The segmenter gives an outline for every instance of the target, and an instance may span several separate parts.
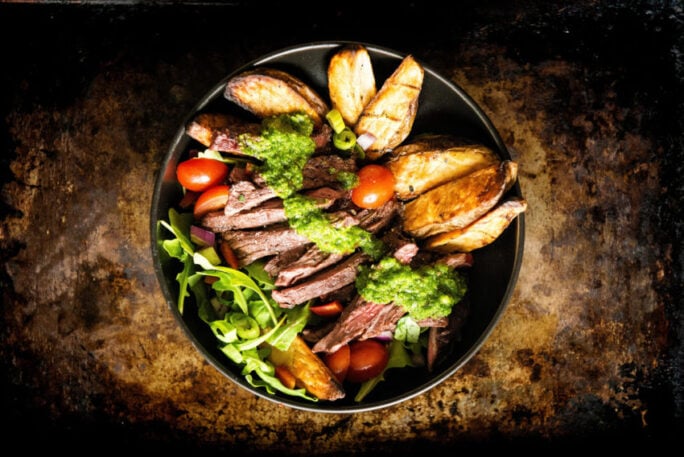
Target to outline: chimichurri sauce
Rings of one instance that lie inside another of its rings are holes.
[[[436,318],[448,316],[451,312],[453,306],[461,300],[466,291],[466,280],[460,273],[445,265],[440,264],[423,266],[416,268],[401,264],[395,257],[385,257],[378,264],[361,266],[356,282],[356,289],[363,298],[369,301],[382,304],[391,303],[402,306],[416,322],[426,318]]]
[[[279,115],[266,118],[262,121],[261,136],[247,135],[240,135],[239,141],[246,154],[261,160],[262,164],[257,167],[259,172],[277,195],[284,199],[291,195],[302,187],[303,179],[302,171],[306,163],[315,151],[315,143],[311,137],[314,125],[310,117],[302,113]]]

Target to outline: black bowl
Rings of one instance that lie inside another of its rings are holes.
[[[185,122],[179,128],[165,157],[155,184],[151,210],[151,246],[155,271],[170,311],[200,353],[217,369],[236,384],[258,396],[275,403],[302,410],[331,413],[349,413],[375,410],[398,404],[432,389],[456,373],[480,348],[499,320],[509,300],[516,283],[522,259],[524,236],[524,215],[520,214],[494,243],[473,252],[474,264],[468,273],[470,310],[458,341],[454,344],[448,357],[436,366],[432,373],[419,369],[407,369],[399,375],[392,376],[392,371],[362,402],[356,403],[351,393],[341,400],[312,402],[279,394],[273,395],[249,385],[238,369],[217,347],[217,341],[205,323],[201,321],[192,302],[188,303],[182,316],[177,309],[178,286],[175,278],[180,269],[178,262],[163,255],[160,244],[167,234],[159,231],[157,221],[168,217],[168,210],[179,202],[183,190],[174,177],[177,162],[185,158],[194,141],[185,135]],[[459,87],[423,64],[425,77],[412,134],[427,132],[450,133],[469,138],[493,149],[503,160],[511,158],[497,131],[478,105]],[[311,43],[279,50],[246,64],[216,84],[198,103],[184,121],[189,121],[198,112],[216,110],[229,111],[237,109],[222,97],[225,84],[233,75],[257,66],[269,66],[283,69],[307,82],[322,96],[327,97],[327,65],[333,53],[349,41]],[[406,54],[379,46],[363,43],[370,53],[377,81],[380,85],[394,70]],[[517,183],[508,194],[522,197],[520,188]]]

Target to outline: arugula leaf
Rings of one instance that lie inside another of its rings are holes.
[[[271,346],[286,351],[295,337],[304,329],[310,316],[309,304],[285,310],[276,305],[267,293],[275,288],[273,281],[264,269],[262,263],[256,262],[240,270],[213,264],[201,252],[197,252],[189,236],[192,214],[180,214],[172,208],[169,212],[169,222],[159,220],[159,227],[164,227],[173,234],[175,238],[165,240],[161,243],[164,250],[171,257],[179,260],[183,266],[182,271],[175,276],[179,286],[178,306],[182,315],[185,300],[192,293],[198,308],[198,315],[207,324],[217,340],[218,347],[229,360],[241,367],[241,372],[250,385],[266,389],[270,393],[281,392],[287,395],[297,396],[316,402],[317,398],[307,393],[305,389],[288,389],[275,375],[275,366],[267,360]],[[209,286],[205,280],[208,275],[216,279]],[[268,343],[269,348],[262,348],[263,343]]]

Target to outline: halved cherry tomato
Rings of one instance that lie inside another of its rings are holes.
[[[228,200],[229,190],[229,185],[218,185],[205,190],[197,199],[193,211],[194,218],[198,219],[210,211],[216,211],[224,208]]]
[[[229,167],[225,163],[218,160],[207,158],[191,158],[178,164],[176,171],[176,175],[179,182],[182,186],[189,190],[197,192],[202,192],[210,188],[223,182],[229,171]]]
[[[276,376],[286,388],[293,389],[296,384],[296,378],[288,368],[284,365],[276,365],[275,368],[275,374]]]
[[[383,205],[394,196],[395,180],[394,176],[390,170],[382,165],[374,164],[370,164],[361,168],[358,172],[358,185],[351,190],[351,199],[357,206],[367,209],[374,209]]]
[[[341,313],[344,308],[339,300],[336,300],[320,305],[310,307],[310,311],[316,315],[325,317],[337,315]]]
[[[339,382],[344,382],[347,375],[350,363],[350,346],[346,344],[337,349],[337,351],[325,354],[324,359],[325,363],[335,376]]]
[[[358,383],[366,381],[382,373],[388,363],[389,357],[389,352],[386,345],[374,339],[355,341],[349,344],[350,348],[350,361],[346,379],[351,382]]]

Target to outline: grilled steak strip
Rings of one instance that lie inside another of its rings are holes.
[[[276,197],[275,191],[268,187],[256,187],[251,181],[242,181],[235,184],[230,188],[227,202],[224,210],[225,216],[231,216],[255,207],[268,200]]]
[[[222,238],[228,243],[238,259],[242,267],[264,257],[275,255],[310,243],[306,237],[298,234],[286,224],[281,224],[262,230],[255,231],[251,230],[232,230],[222,232]]]
[[[228,230],[221,232],[221,236],[229,245],[236,255],[241,266],[247,265],[261,258],[277,255],[300,246],[310,245],[312,243],[306,237],[298,234],[288,225],[283,223],[273,225],[260,230]],[[338,227],[347,226],[358,224],[358,219],[353,215],[345,211],[330,213],[331,224]]]
[[[402,316],[406,314],[406,310],[400,306],[392,304],[384,304],[380,311],[359,336],[358,339],[362,340],[376,337],[387,331],[393,332],[395,329],[398,321]]]
[[[298,259],[307,252],[307,245],[298,246],[274,256],[264,264],[264,270],[273,278],[277,277],[278,273],[285,267]]]
[[[210,212],[202,218],[201,225],[206,228],[215,232],[222,232],[228,230],[235,230],[262,227],[281,222],[285,222],[287,219],[281,198],[273,198],[262,203],[257,207],[232,215],[228,215],[223,211]],[[332,206],[338,198],[342,196],[344,192],[327,187],[317,188],[319,189],[310,190],[304,194],[316,200],[319,208],[326,209]],[[264,198],[260,194],[258,198]]]
[[[284,308],[291,308],[297,305],[325,294],[332,292],[354,282],[357,275],[357,267],[369,258],[365,253],[356,253],[335,266],[319,273],[306,282],[288,288],[272,291],[272,298]]]
[[[294,284],[298,281],[326,268],[340,261],[348,255],[346,254],[340,254],[323,252],[315,245],[309,248],[302,256],[280,270],[274,284],[278,287],[285,287]]]
[[[258,207],[241,213],[235,216],[226,216],[223,211],[216,211],[210,212],[203,216],[200,223],[202,227],[215,232],[222,232],[226,231],[262,227],[286,221],[285,211],[281,200],[277,199],[273,199],[265,202]]]
[[[361,335],[371,324],[375,318],[385,306],[364,300],[361,296],[357,296],[343,311],[335,325],[330,332],[316,342],[312,348],[313,352],[321,352],[330,353],[335,351],[345,344]]]

